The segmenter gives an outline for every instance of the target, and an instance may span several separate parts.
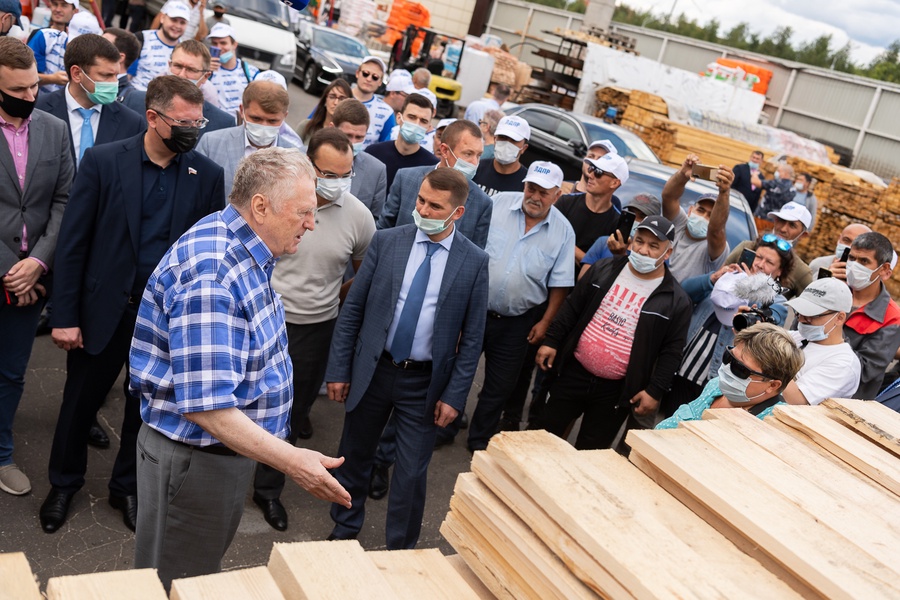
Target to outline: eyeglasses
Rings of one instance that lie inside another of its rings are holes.
[[[761,240],[765,243],[770,244],[774,244],[778,250],[780,250],[783,252],[789,252],[792,250],[792,246],[789,242],[782,239],[778,237],[772,233],[767,233],[762,236]]]
[[[360,73],[361,77],[370,79],[373,81],[381,79],[383,76],[382,74],[375,72],[375,73],[364,70],[361,70]]]
[[[722,361],[724,365],[731,365],[731,371],[738,379],[747,379],[752,375],[756,375],[767,380],[771,380],[776,379],[759,372],[751,369],[735,357],[733,353],[734,346],[727,346]]]
[[[180,73],[182,72],[186,73],[189,77],[197,78],[208,71],[206,70],[193,68],[182,64],[169,61],[169,65],[170,71],[174,74]]]
[[[589,174],[597,178],[607,175],[615,179],[618,179],[613,173],[609,172],[603,170],[598,168],[589,162],[585,161],[584,163],[587,167]]]
[[[326,95],[326,100],[329,101],[342,101],[348,98],[347,96],[337,94],[333,93],[330,93]]]
[[[319,174],[318,176],[323,179],[338,179],[351,178],[355,176],[355,172],[352,170],[348,173],[342,174],[338,174],[326,172],[321,170],[315,163],[311,161],[311,163]]]
[[[185,120],[175,119],[157,110],[153,109],[158,115],[171,121],[170,126],[193,128],[202,129],[206,127],[209,122],[205,117],[197,120]]]

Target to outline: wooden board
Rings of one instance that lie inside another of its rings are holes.
[[[173,581],[170,594],[170,600],[283,600],[283,596],[269,571],[265,566],[225,572],[191,578],[177,579]]]
[[[393,589],[356,540],[330,541],[274,544],[268,563],[268,569],[286,600],[341,600],[351,598],[365,598],[370,600],[395,598]]]
[[[0,600],[41,600],[42,596],[28,561],[23,552],[0,554],[0,592]]]
[[[445,559],[439,549],[432,549],[367,552],[367,556],[371,559],[394,590],[397,599],[419,600],[426,598],[437,600],[443,599],[450,600],[478,600],[480,597]]]
[[[138,569],[49,578],[46,591],[48,600],[106,600],[112,598],[119,600],[166,600],[167,596],[162,584],[158,577],[155,569]]]
[[[730,459],[689,431],[680,429],[665,431],[630,431],[626,440],[634,452],[667,474],[676,485],[682,487],[733,527],[737,528],[819,594],[829,598],[888,598],[898,596],[894,590],[898,582],[893,570],[852,544],[845,538],[821,523],[778,492],[778,481],[758,478],[740,463]]]
[[[878,402],[866,400],[840,399],[825,399],[821,404],[830,410],[830,414],[858,431],[883,448],[900,457],[900,414]]]
[[[846,426],[831,419],[813,407],[805,406],[777,406],[773,412],[775,418],[811,437],[814,441],[878,483],[896,494],[900,495],[900,462],[896,457]]]
[[[444,557],[447,562],[466,582],[481,600],[495,600],[496,598],[468,565],[462,556],[458,554],[454,554]]]

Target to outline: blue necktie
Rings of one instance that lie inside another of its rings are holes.
[[[78,111],[84,119],[81,130],[80,137],[80,146],[78,160],[79,164],[86,150],[94,145],[94,137],[91,122],[91,118],[94,112],[94,109],[77,108]]]
[[[431,272],[431,258],[441,244],[426,241],[427,246],[425,258],[419,267],[411,283],[395,332],[391,347],[391,354],[394,360],[398,362],[408,359],[411,351],[419,317],[424,300]]]

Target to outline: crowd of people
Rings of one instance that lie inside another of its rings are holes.
[[[522,163],[532,133],[528,121],[498,111],[510,90],[501,85],[462,117],[435,122],[436,101],[424,73],[391,72],[377,56],[364,58],[352,85],[340,78],[326,88],[315,110],[295,130],[286,124],[290,101],[285,80],[274,72],[259,72],[236,57],[234,32],[222,18],[189,30],[197,5],[173,0],[162,9],[158,27],[136,35],[119,28],[67,37],[73,4],[54,0],[53,27],[30,45],[0,36],[0,163],[3,300],[0,312],[0,489],[19,496],[32,490],[29,479],[13,462],[13,423],[35,334],[45,317],[54,343],[67,353],[67,376],[53,437],[48,476],[51,486],[38,514],[45,533],[62,528],[88,470],[88,445],[109,446],[96,412],[125,368],[122,438],[109,484],[109,502],[136,533],[136,566],[157,568],[163,581],[217,571],[240,522],[247,490],[273,529],[287,530],[289,517],[280,499],[287,477],[331,505],[332,539],[355,539],[364,524],[366,500],[387,497],[386,546],[390,549],[415,547],[422,526],[428,466],[434,451],[464,433],[469,451],[483,450],[497,431],[531,426],[568,438],[579,419],[576,448],[613,448],[627,428],[672,427],[711,408],[743,408],[763,418],[777,403],[816,404],[830,396],[876,399],[900,343],[900,310],[885,287],[897,260],[890,239],[860,223],[846,226],[832,254],[805,264],[795,245],[813,229],[816,205],[809,177],[778,164],[776,180],[764,179],[759,152],[747,164],[717,167],[714,190],[686,206],[681,202],[699,156],[690,154],[656,194],[629,194],[629,163],[607,139],[590,144],[578,182],[564,182],[562,168],[551,162]],[[346,411],[337,459],[295,445],[315,435],[310,409],[323,390]],[[726,234],[734,189],[743,193],[759,223],[759,236],[731,248]],[[482,353],[485,379],[469,419],[465,407]]]

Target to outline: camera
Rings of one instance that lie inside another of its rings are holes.
[[[733,327],[735,331],[740,331],[758,323],[776,323],[770,308],[754,308],[747,312],[737,314],[733,319]]]

